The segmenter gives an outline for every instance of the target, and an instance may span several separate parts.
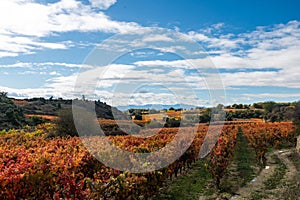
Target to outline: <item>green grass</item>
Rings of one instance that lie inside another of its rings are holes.
[[[265,194],[263,194],[259,192],[256,191],[252,193],[250,200],[260,200],[264,198],[265,198],[269,197]]]
[[[264,180],[265,189],[270,190],[274,189],[279,185],[281,180],[283,179],[287,169],[286,165],[275,155],[273,155],[272,158],[278,166],[275,169],[274,173],[270,178],[265,181]]]
[[[189,200],[197,199],[198,200],[200,196],[206,196],[208,200],[208,198],[215,194],[219,192],[213,183],[212,177],[205,166],[206,160],[198,160],[191,171],[189,171],[187,175],[178,177],[174,182],[170,183],[168,187],[159,194],[156,199]],[[256,160],[256,156],[254,150],[248,145],[248,141],[246,137],[242,134],[241,129],[238,140],[234,155],[231,161],[231,166],[229,166],[227,173],[221,181],[222,192],[225,192],[233,194],[241,187],[245,185],[253,179],[257,174],[257,170],[255,170],[255,166],[257,169]]]
[[[244,186],[254,178],[257,174],[258,170],[254,169],[258,167],[256,163],[257,163],[256,155],[255,152],[252,147],[249,146],[247,138],[243,135],[241,128],[239,128],[239,131],[237,137],[237,143],[235,147],[235,151],[233,156],[230,162],[232,162],[231,163],[228,168],[228,174],[226,175],[225,176],[221,182],[222,191],[233,194],[235,194],[239,188]]]
[[[206,161],[204,160],[200,160],[196,162],[191,171],[189,171],[187,175],[183,175],[178,177],[174,182],[169,185],[169,187],[155,198],[154,199],[161,199],[184,200],[198,200],[200,195],[210,195],[216,192],[216,191],[213,186],[211,187],[208,186],[209,184],[212,180],[210,175],[206,167],[205,166]]]
[[[241,133],[240,129],[237,138],[237,142],[234,156],[233,158],[236,163],[237,167],[238,177],[240,184],[240,186],[244,186],[253,179],[256,175],[256,171],[254,170],[254,166],[256,162],[256,155],[254,149],[249,146],[247,138]]]

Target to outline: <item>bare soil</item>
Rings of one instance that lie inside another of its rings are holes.
[[[256,178],[245,186],[238,190],[236,195],[231,197],[230,199],[239,200],[256,200],[261,199],[266,200],[289,199],[294,200],[300,199],[300,175],[298,170],[300,169],[300,155],[294,151],[296,149],[287,149],[285,150],[279,150],[271,153],[267,155],[267,165],[259,174]],[[276,176],[279,176],[280,173],[283,178],[278,181],[272,183],[272,180],[276,180]],[[229,199],[227,198],[219,198],[222,199]]]

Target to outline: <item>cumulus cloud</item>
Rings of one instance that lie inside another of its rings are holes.
[[[138,24],[129,22],[120,22],[112,20],[102,12],[100,11],[93,10],[91,6],[87,5],[75,0],[61,0],[55,3],[45,4],[36,3],[28,0],[11,0],[3,0],[0,4],[0,17],[7,20],[1,20],[0,25],[0,33],[11,34],[17,34],[29,36],[35,36],[40,37],[49,35],[49,34],[54,32],[83,31],[95,31],[112,32],[114,33],[135,30],[140,27]],[[113,2],[108,0],[104,1],[92,1],[92,4],[98,4],[108,5]]]
[[[118,1],[116,0],[89,0],[89,1],[92,5],[94,7],[105,10],[107,9],[113,5]]]
[[[83,64],[64,63],[56,62],[43,62],[39,63],[31,62],[16,62],[18,63],[10,64],[0,64],[0,68],[30,68],[43,67],[47,67],[47,66],[51,67],[68,68],[90,68],[93,66],[90,66]]]
[[[152,34],[154,35],[146,35],[148,36],[144,38],[143,41],[146,42],[160,42],[165,41],[170,42],[174,40],[168,36],[164,34],[165,35]]]
[[[243,41],[243,39],[241,38],[234,38],[233,35],[229,34],[227,35],[215,36],[203,33],[202,31],[200,32],[191,31],[186,34],[190,37],[190,38],[201,43],[202,44],[206,47],[209,48],[214,48],[225,49],[225,50],[238,48],[239,46]]]
[[[67,49],[67,44],[63,43],[57,43],[43,42],[38,40],[40,39],[29,37],[25,37],[9,35],[1,35],[0,33],[0,52],[1,50],[7,53],[3,54],[2,57],[9,56],[16,56],[20,53],[29,54],[34,53],[33,51],[37,49],[43,48],[48,49]]]
[[[5,57],[14,57],[18,56],[18,53],[10,52],[6,52],[0,51],[0,58]]]
[[[31,0],[2,0],[0,3],[0,18],[5,20],[0,20],[0,52],[3,51],[0,55],[1,57],[10,56],[16,56],[20,53],[33,53],[37,48],[56,49],[63,49],[67,48],[67,44],[61,43],[44,42],[45,38],[52,34],[56,33],[57,34],[67,32],[77,31],[81,32],[98,31],[106,33],[124,33],[143,29],[137,23],[131,22],[121,22],[112,20],[101,11],[93,9],[95,6],[101,9],[105,9],[117,2],[114,0],[92,0],[90,5],[84,5],[81,1],[71,0],[63,0],[53,3],[45,4],[37,3]]]
[[[186,35],[196,40],[206,48],[208,53],[215,48],[220,49],[209,57],[184,60],[174,60],[170,61],[162,60],[151,60],[139,61],[135,63],[138,66],[144,66],[153,67],[155,66],[174,67],[174,69],[181,69],[204,68],[215,67],[221,70],[220,75],[227,88],[242,86],[269,86],[295,88],[300,88],[299,80],[300,74],[300,57],[298,56],[300,47],[300,22],[296,21],[291,21],[286,24],[280,24],[268,27],[259,27],[254,31],[235,35],[233,34],[216,36],[208,35],[202,32],[190,32]],[[195,78],[187,76],[186,78],[189,79]]]
[[[216,71],[205,71],[205,69],[215,67],[220,69],[220,75],[226,88],[237,88],[243,86],[251,86],[282,87],[300,89],[299,79],[300,75],[300,59],[299,55],[300,43],[300,21],[292,21],[287,23],[266,27],[257,27],[255,31],[238,34],[222,34],[221,29],[226,25],[222,23],[216,24],[205,30],[188,32],[182,35],[188,38],[195,40],[204,47],[211,56],[202,58],[181,60],[152,60],[146,59],[124,65],[118,64],[107,66],[107,71],[102,68],[92,72],[93,67],[77,64],[53,62],[35,63],[25,63],[19,62],[10,65],[2,64],[0,68],[26,68],[52,66],[50,67],[86,68],[89,75],[102,74],[101,78],[89,79],[91,85],[98,83],[99,90],[94,91],[99,97],[109,100],[114,96],[114,91],[104,90],[117,85],[132,85],[147,84],[153,86],[161,84],[174,91],[181,91],[182,98],[190,96],[182,93],[188,85],[197,91],[208,89],[204,78],[216,78],[212,76]],[[45,4],[37,3],[31,0],[1,0],[0,5],[0,18],[5,20],[0,20],[0,57],[9,57],[34,53],[39,49],[65,49],[74,44],[70,41],[60,42],[47,42],[46,38],[54,34],[76,31],[81,32],[88,32],[97,31],[107,33],[117,33],[144,32],[145,28],[136,23],[115,21],[109,18],[103,11],[117,2],[113,0],[89,0],[90,5],[84,4],[80,1],[72,0],[61,0],[54,3]],[[62,76],[58,70],[52,69],[47,73],[53,76],[40,88],[17,89],[0,87],[0,89],[22,97],[45,96],[50,94],[59,97],[73,98],[76,94],[74,92],[74,85],[77,78],[77,74]],[[156,94],[151,92],[134,94],[129,104],[169,103],[176,102],[172,95],[161,90],[157,90]],[[167,47],[156,48],[157,51],[175,53],[179,50],[188,51],[167,35],[159,34],[153,35],[149,34],[141,40],[134,44],[136,48],[152,42],[169,42],[173,44]],[[259,97],[282,97],[282,94],[263,93]],[[106,46],[117,51],[120,46],[118,42],[113,46]],[[204,50],[197,52],[191,52],[191,56],[205,54]],[[125,92],[118,92],[121,99],[129,96]],[[203,69],[200,74],[192,71],[196,69]],[[189,98],[186,102],[195,102],[195,98]],[[298,93],[289,95],[292,97],[299,97]],[[222,89],[221,87],[211,88],[211,90]],[[245,93],[242,98],[250,98]],[[123,105],[124,101],[117,102]]]
[[[201,44],[207,49],[214,48],[218,49],[225,50],[229,53],[229,52],[241,55],[245,55],[242,53],[252,53],[250,52],[257,49],[262,50],[277,50],[284,49],[288,48],[292,46],[299,46],[300,40],[299,41],[300,33],[300,22],[296,20],[289,22],[285,24],[278,24],[271,26],[263,26],[259,27],[255,30],[250,32],[237,34],[227,34],[223,35],[222,33],[214,34],[213,33],[217,28],[209,28],[209,31],[206,29],[198,31],[191,31],[187,33],[189,37],[197,41]],[[220,25],[216,24],[216,27],[222,27],[224,24],[221,23]]]
[[[253,98],[255,96],[257,98],[300,98],[300,93],[262,93],[258,94],[243,94],[243,96]]]

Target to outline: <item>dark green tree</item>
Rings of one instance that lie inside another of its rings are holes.
[[[175,108],[171,107],[170,106],[169,111],[175,111]]]
[[[0,129],[4,129],[19,128],[25,125],[25,118],[21,109],[17,106],[14,103],[11,99],[7,97],[7,93],[5,92],[0,92]]]
[[[135,113],[135,120],[142,120],[143,119],[141,114],[137,113],[136,115]]]
[[[74,122],[73,118],[72,109],[63,109],[65,110],[60,110],[58,113],[58,118],[55,123],[56,125],[56,135],[61,136],[78,136],[78,135]]]
[[[300,135],[300,103],[297,103],[295,106],[295,110],[294,119],[293,121],[296,127],[296,135]]]
[[[202,123],[206,123],[210,121],[211,119],[211,109],[206,109],[199,117],[199,122]]]
[[[276,103],[272,101],[267,102],[263,103],[263,108],[265,111],[266,112],[272,112],[272,111],[276,105]]]

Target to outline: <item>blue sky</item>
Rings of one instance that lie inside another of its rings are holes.
[[[208,106],[222,101],[227,104],[240,103],[249,103],[272,100],[281,102],[300,100],[300,59],[299,55],[300,45],[300,32],[299,1],[274,1],[202,0],[196,1],[166,0],[162,1],[118,0],[0,0],[0,90],[8,92],[9,96],[18,98],[37,97],[56,97],[73,98],[79,96],[76,92],[76,80],[81,72],[90,72],[89,78],[96,83],[87,96],[91,98],[98,98],[116,106],[150,104],[174,104],[179,103]],[[106,53],[123,52],[123,56],[103,66],[105,56],[97,57],[96,64],[92,58],[99,51],[103,53],[104,49]],[[135,41],[135,37],[141,37],[143,49],[120,51],[120,46]],[[213,75],[218,75],[223,86],[208,84]],[[199,44],[199,52],[193,48],[194,43]],[[122,41],[112,44],[111,37]],[[103,42],[109,44],[109,51],[104,47]],[[217,96],[212,95],[217,91],[222,91]],[[131,35],[129,40],[124,39],[126,35]],[[183,59],[179,52],[185,52]],[[188,41],[183,49],[183,41]],[[204,57],[203,50],[207,53]],[[188,61],[194,66],[189,66]]]

